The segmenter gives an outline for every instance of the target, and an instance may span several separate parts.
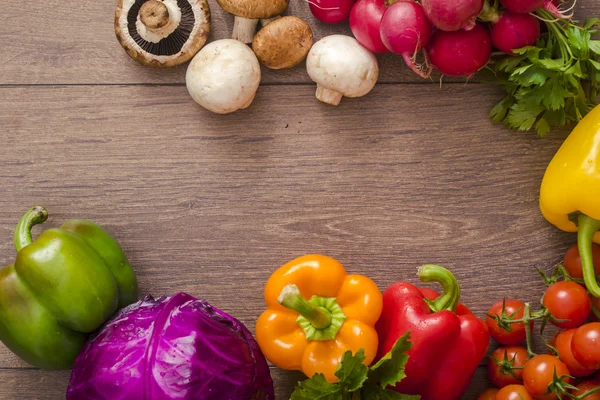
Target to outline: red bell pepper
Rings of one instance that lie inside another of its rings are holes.
[[[443,288],[443,293],[437,298],[437,293],[426,289],[422,291],[410,283],[402,282],[395,283],[386,290],[383,297],[383,313],[376,326],[380,339],[378,358],[386,354],[398,339],[407,332],[411,333],[412,348],[408,351],[409,357],[405,370],[406,376],[394,389],[402,393],[421,395],[421,400],[458,400],[466,390],[477,367],[485,356],[490,339],[489,334],[482,321],[473,315],[463,304],[457,313],[460,295],[460,287],[455,277],[446,269],[433,265],[425,265],[419,269],[419,276],[422,282],[439,282]]]

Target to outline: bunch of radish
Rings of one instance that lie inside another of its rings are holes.
[[[512,54],[512,50],[535,44],[540,35],[540,23],[531,13],[543,7],[558,17],[563,17],[553,0],[501,0],[502,8],[497,3],[493,6],[486,0],[358,0],[352,7],[349,15],[350,27],[355,38],[365,47],[375,53],[393,52],[402,56],[408,66],[420,76],[425,78],[431,76],[431,65],[444,75],[471,77],[487,64],[492,54],[493,47],[508,54]],[[318,0],[315,2],[329,5],[334,8],[344,3],[343,9],[347,10],[353,0]],[[424,62],[419,66],[416,61],[416,56],[424,50]]]

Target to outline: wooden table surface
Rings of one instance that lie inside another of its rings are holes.
[[[213,115],[192,102],[185,87],[185,66],[165,71],[141,67],[127,56],[113,36],[113,1],[7,1],[2,2],[3,23],[0,27],[0,206],[0,252],[4,265],[13,262],[12,230],[21,214],[34,203],[46,206],[51,213],[47,228],[70,218],[88,218],[102,225],[117,237],[137,271],[142,294],[168,295],[183,291],[205,299],[244,322],[251,329],[264,307],[261,290],[270,273],[289,260],[306,253],[324,253],[341,261],[349,271],[370,275],[382,290],[397,279],[415,282],[418,265],[436,262],[451,269],[463,285],[463,301],[481,317],[492,302],[506,295],[537,303],[543,287],[534,266],[548,270],[576,238],[549,225],[538,211],[539,186],[545,167],[568,132],[562,129],[541,140],[533,134],[515,133],[490,124],[487,113],[503,94],[495,87],[447,80],[444,86],[415,77],[396,56],[380,56],[380,84],[364,99],[344,99],[338,108],[319,103],[303,65],[287,71],[263,71],[263,83],[251,108],[228,116]],[[0,346],[0,399],[63,399],[70,372],[42,372],[28,366]],[[317,38],[333,33],[350,33],[346,25],[331,27],[315,22],[303,1],[293,1],[288,13],[308,18]],[[233,19],[210,0],[213,19],[211,39],[228,38]],[[287,398],[301,374],[272,368],[278,399]],[[580,0],[578,17],[600,16],[600,4],[595,0]],[[472,399],[489,383],[481,366],[465,399]]]

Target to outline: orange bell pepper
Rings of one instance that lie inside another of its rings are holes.
[[[258,319],[256,325],[256,338],[263,353],[274,365],[287,370],[299,370],[309,377],[321,372],[330,383],[338,382],[335,371],[344,353],[349,350],[354,354],[360,349],[364,349],[365,365],[369,365],[376,357],[378,345],[378,337],[374,326],[381,314],[383,301],[381,292],[371,279],[360,275],[348,275],[340,262],[322,255],[307,255],[298,258],[284,265],[272,274],[265,286],[265,297],[267,308]]]

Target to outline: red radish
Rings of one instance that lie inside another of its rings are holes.
[[[415,65],[414,58],[415,54],[426,46],[432,33],[432,27],[426,16],[422,6],[411,1],[398,1],[387,8],[381,20],[380,31],[381,39],[384,45],[392,52],[402,55],[406,63],[415,73],[424,78],[429,78],[431,71],[425,72]]]
[[[348,20],[352,8],[354,4],[354,0],[308,0],[310,9],[313,15],[320,21],[329,24],[336,24]]]
[[[553,1],[554,0],[500,0],[505,9],[511,12],[515,13],[526,14],[531,13],[539,9],[544,9],[546,10],[558,18],[562,19],[569,18],[569,16],[565,15]]]
[[[544,0],[500,0],[505,9],[511,12],[516,13],[527,14],[533,12],[538,9],[542,8]]]
[[[384,0],[360,0],[355,3],[350,15],[350,27],[354,36],[360,44],[372,52],[381,53],[387,53],[388,49],[382,42],[380,34],[380,25],[383,14],[386,8]]]
[[[476,19],[484,7],[484,0],[422,0],[421,3],[429,20],[438,28],[444,31],[456,31],[462,29],[471,30],[475,25]]]
[[[492,26],[491,32],[492,42],[496,48],[506,53],[513,55],[512,50],[518,49],[527,46],[535,45],[540,35],[540,25],[537,19],[533,16],[529,14],[517,14],[505,11],[499,21]]]
[[[431,39],[427,48],[427,52],[431,62],[435,68],[445,75],[454,76],[463,76],[470,77],[486,65],[490,58],[492,50],[491,38],[490,35],[483,25],[478,23],[472,30],[468,31],[463,30],[454,32],[437,31]]]

